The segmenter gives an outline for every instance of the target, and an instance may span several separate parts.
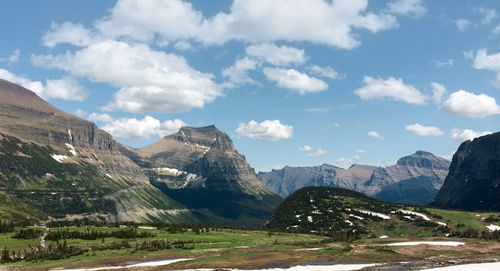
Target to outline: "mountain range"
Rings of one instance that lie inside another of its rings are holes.
[[[106,132],[100,129],[93,123],[68,114],[50,105],[31,91],[4,80],[0,81],[0,218],[31,217],[43,219],[49,217],[69,219],[86,217],[111,221],[164,222],[212,222],[253,226],[261,226],[281,201],[280,197],[265,186],[245,160],[234,148],[229,137],[212,126],[201,128],[184,127],[176,134],[171,135],[152,145],[138,150],[119,144]]]
[[[282,196],[286,196],[303,187],[310,186],[324,186],[344,188],[360,192],[384,201],[424,204],[431,202],[440,189],[447,174],[450,160],[435,156],[431,153],[423,151],[418,151],[413,154],[399,159],[395,165],[384,167],[378,167],[366,165],[352,165],[348,170],[327,164],[311,167],[287,167],[269,172],[258,172],[262,181]]]

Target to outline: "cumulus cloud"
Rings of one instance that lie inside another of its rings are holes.
[[[383,136],[379,133],[375,131],[369,131],[368,134],[368,136],[379,139],[383,139]]]
[[[474,59],[473,66],[476,69],[483,69],[492,71],[496,73],[496,78],[494,82],[494,85],[498,88],[500,88],[500,52],[495,54],[488,55],[487,51],[484,49],[480,49],[482,50],[478,50],[476,54]]]
[[[307,57],[304,50],[291,47],[287,46],[278,46],[273,43],[261,43],[263,44],[251,45],[246,48],[246,54],[257,59],[273,65],[280,66],[287,66],[293,64],[301,64],[305,62]]]
[[[434,82],[431,83],[431,84],[433,92],[433,96],[432,97],[433,101],[437,104],[440,104],[444,97],[447,92],[446,88],[441,84]]]
[[[490,131],[485,131],[479,132],[468,129],[463,129],[453,128],[450,133],[450,137],[458,143],[460,143],[467,140],[472,140],[475,138],[486,135],[493,133]]]
[[[312,150],[312,147],[308,145],[304,145],[304,146],[299,148],[300,151],[305,151],[307,152]]]
[[[407,125],[405,128],[406,131],[409,131],[419,136],[440,136],[444,134],[442,130],[437,127],[433,126],[424,126],[420,124],[416,123],[410,125]]]
[[[351,166],[355,161],[356,160],[360,159],[360,157],[359,155],[355,155],[351,157],[341,157],[335,161],[339,164],[340,167],[347,168]]]
[[[55,98],[60,99],[74,101],[83,101],[88,95],[86,91],[83,86],[79,85],[75,80],[71,78],[53,79],[47,79],[45,85],[39,81],[32,81],[25,77],[16,75],[5,69],[0,69],[0,78],[20,85],[36,93],[40,97],[44,99],[51,99]]]
[[[469,20],[461,18],[458,19],[454,21],[454,22],[458,30],[462,32],[466,31],[472,24]]]
[[[169,120],[162,122],[150,116],[147,116],[140,120],[133,118],[128,118],[113,120],[100,128],[108,132],[116,138],[126,140],[145,139],[149,138],[153,135],[157,135],[161,137],[177,132],[182,126],[186,126],[186,123],[179,119]]]
[[[150,49],[147,45],[141,44],[130,45],[124,42],[110,40],[92,44],[73,53],[68,52],[60,55],[44,55],[32,56],[32,62],[36,65],[42,67],[59,68],[77,76],[85,77],[94,82],[104,82],[120,88],[114,96],[114,101],[107,105],[106,110],[121,110],[134,113],[155,112],[166,112],[170,113],[187,111],[193,108],[201,108],[207,103],[211,102],[217,97],[223,95],[221,88],[212,79],[213,75],[203,73],[191,68],[183,57]]]
[[[96,112],[92,113],[86,118],[90,121],[99,122],[103,122],[107,123],[115,121],[114,120],[114,118],[108,114],[106,113],[94,113]]]
[[[266,120],[260,123],[252,120],[246,124],[244,123],[240,123],[238,128],[235,131],[238,135],[264,141],[274,141],[291,138],[293,134],[293,127],[288,125],[281,124],[279,120]]]
[[[364,153],[367,151],[363,149],[357,149],[356,152],[359,153]]]
[[[444,101],[440,108],[445,111],[454,115],[471,118],[481,118],[497,114],[500,114],[500,106],[496,102],[495,98],[491,97],[484,94],[477,95],[463,90],[459,90],[459,91],[452,93],[446,101]]]
[[[474,8],[474,11],[482,15],[483,17],[481,21],[481,24],[486,25],[486,24],[490,24],[496,17],[497,19],[497,14],[495,9],[480,7],[476,7],[478,8]]]
[[[317,157],[322,156],[328,153],[328,151],[321,149],[323,148],[318,148],[315,152],[311,152],[307,153],[307,156],[312,157]]]
[[[225,77],[228,77],[231,82],[238,84],[251,83],[256,83],[248,74],[249,71],[256,69],[257,65],[256,61],[247,57],[242,57],[244,58],[239,59],[231,66],[223,70],[221,74]]]
[[[61,24],[52,23],[50,28],[48,32],[43,36],[42,41],[45,46],[49,47],[53,47],[61,43],[65,43],[80,47],[86,46],[92,43],[95,38],[89,29],[85,28],[82,24],[75,24],[71,22],[65,22]]]
[[[368,1],[362,0],[344,0],[332,2],[323,0],[277,0],[273,1],[261,0],[234,0],[228,12],[221,12],[211,17],[206,17],[199,11],[194,9],[191,3],[178,0],[148,1],[120,0],[111,10],[111,14],[96,22],[95,26],[103,36],[114,39],[122,37],[130,38],[138,41],[147,42],[157,39],[165,41],[186,40],[191,39],[206,44],[223,44],[229,41],[234,40],[255,43],[281,41],[302,41],[328,45],[339,48],[350,49],[360,44],[356,30],[367,30],[374,33],[393,28],[397,26],[397,20],[394,15],[386,13],[375,13],[367,11]],[[409,5],[400,4],[396,2],[392,12],[399,15],[414,14],[420,12]],[[179,21],[184,22],[179,25]]]
[[[338,72],[331,67],[330,66],[320,67],[322,66],[312,65],[310,69],[311,73],[315,75],[331,79],[338,79],[342,77]]]
[[[397,0],[387,4],[387,8],[388,12],[401,15],[408,15],[418,17],[423,16],[427,11],[422,2],[422,0]]]
[[[326,90],[328,86],[324,81],[300,72],[294,69],[270,68],[264,68],[263,72],[268,80],[275,82],[280,88],[286,88],[299,93],[304,94],[312,92],[318,92]]]
[[[410,85],[405,84],[402,79],[397,79],[393,77],[389,77],[388,79],[374,78],[369,76],[365,76],[363,80],[364,84],[361,88],[355,90],[355,92],[362,100],[382,99],[386,98],[391,99],[397,101],[402,101],[410,104],[419,105],[423,105],[427,104],[428,97],[422,94],[419,90],[414,87]]]

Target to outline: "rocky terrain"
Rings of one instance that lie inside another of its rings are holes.
[[[118,150],[118,145],[109,134],[98,128],[92,123],[66,113],[50,105],[31,91],[4,80],[0,80],[0,192],[23,202],[35,209],[55,217],[98,217],[114,221],[153,221],[157,220],[174,221],[196,221],[183,206],[170,199],[149,183],[148,178],[136,164]]]
[[[286,167],[280,170],[274,170],[270,172],[260,172],[259,177],[270,187],[281,195],[286,196],[303,187],[310,186],[327,186],[344,188],[354,190],[384,201],[425,204],[430,202],[438,192],[448,172],[449,161],[424,151],[418,151],[413,154],[399,159],[396,164],[388,167],[378,167],[366,165],[353,165],[349,169],[345,169],[325,164],[314,167]]]
[[[143,168],[153,184],[170,197],[189,208],[202,221],[229,224],[241,224],[253,226],[260,226],[269,218],[277,205],[281,202],[281,198],[259,180],[253,168],[249,166],[244,157],[235,150],[232,141],[227,134],[219,131],[214,125],[200,128],[182,127],[177,133],[167,136],[158,142],[143,148],[134,149],[126,146],[121,146],[121,151]]]
[[[472,141],[469,140],[462,143],[453,157],[449,173],[445,180],[443,185],[432,204],[436,207],[469,210],[500,210],[500,133],[497,133],[476,138]]]

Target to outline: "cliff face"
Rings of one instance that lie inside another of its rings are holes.
[[[171,212],[172,207],[182,209],[182,206],[165,196],[156,188],[149,184],[148,178],[138,166],[119,151],[118,145],[108,133],[97,128],[95,124],[68,114],[52,106],[40,98],[33,92],[4,80],[0,80],[0,146],[3,150],[0,155],[4,163],[2,176],[10,180],[0,185],[0,189],[8,187],[20,198],[55,217],[68,216],[78,216],[82,213],[105,217],[109,220],[141,221],[148,218],[146,212],[150,207],[154,217]],[[137,195],[151,194],[158,196],[161,203],[151,208],[151,202],[144,196]],[[36,197],[32,194],[35,187],[41,194]],[[19,155],[26,158],[20,160]],[[44,196],[52,193],[52,197]],[[17,182],[10,181],[17,178]]]
[[[121,150],[144,169],[150,178],[151,183],[161,189],[164,193],[190,208],[204,221],[231,224],[245,224],[251,226],[261,226],[272,213],[281,200],[279,196],[264,185],[258,178],[253,168],[246,162],[245,157],[236,151],[230,138],[214,126],[208,126],[199,128],[187,127],[182,127],[177,133],[170,135],[151,145],[138,149],[122,146]]]
[[[466,141],[462,143],[453,157],[449,173],[444,182],[444,184],[432,203],[435,207],[469,210],[500,210],[500,133],[496,133],[474,139],[473,141]]]
[[[418,151],[413,154],[399,159],[396,165],[390,166],[385,168],[365,165],[353,165],[348,170],[325,164],[314,167],[286,167],[280,170],[274,170],[270,172],[260,172],[259,177],[270,187],[281,195],[286,196],[303,187],[310,186],[324,186],[345,188],[361,192],[381,200],[396,202],[404,202],[424,204],[430,202],[439,190],[448,171],[449,161],[443,158],[437,157],[430,153],[422,151]]]

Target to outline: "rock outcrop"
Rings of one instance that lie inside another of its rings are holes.
[[[286,196],[303,187],[312,186],[323,186],[336,187],[354,190],[376,198],[382,200],[394,202],[402,202],[424,204],[430,202],[440,189],[448,171],[449,161],[424,151],[418,151],[413,154],[399,159],[396,165],[385,167],[378,167],[366,165],[353,165],[348,170],[325,164],[314,167],[286,167],[280,170],[274,170],[270,172],[260,172],[259,176],[263,182],[281,195]]]
[[[471,141],[469,140],[462,143],[453,157],[449,173],[444,182],[444,184],[431,205],[442,208],[461,209],[463,210],[500,211],[500,132],[480,137]]]

